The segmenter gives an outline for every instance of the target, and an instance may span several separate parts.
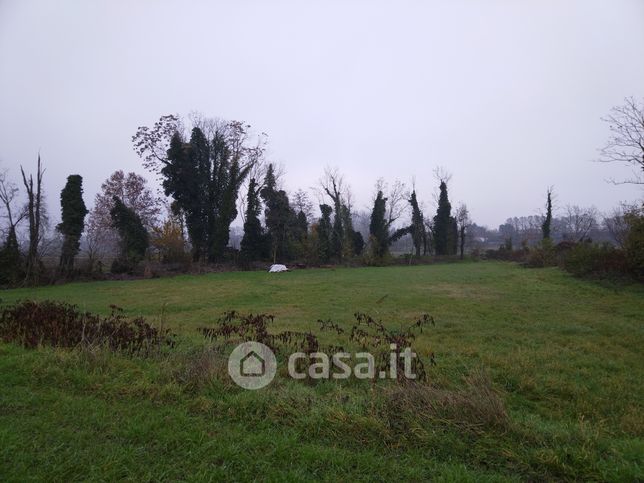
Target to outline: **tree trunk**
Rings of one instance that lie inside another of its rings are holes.
[[[28,196],[27,212],[29,223],[29,245],[27,253],[25,283],[36,285],[39,280],[40,267],[38,250],[40,239],[41,223],[42,205],[42,179],[44,171],[42,169],[40,155],[38,155],[36,185],[34,188],[34,182],[32,174],[27,178],[21,166],[21,171],[23,180]]]

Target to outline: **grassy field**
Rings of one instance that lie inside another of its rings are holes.
[[[179,335],[177,349],[146,359],[108,353],[50,349],[27,350],[11,344],[0,345],[0,481],[91,479],[182,480],[458,480],[485,481],[570,479],[627,481],[644,480],[644,286],[610,287],[576,279],[555,269],[528,270],[509,263],[481,262],[425,266],[298,271],[282,274],[240,272],[134,281],[72,284],[0,293],[3,302],[26,298],[70,301],[89,311],[108,313],[110,303],[123,307],[128,315],[141,315],[170,327]],[[313,385],[280,378],[261,391],[241,390],[203,360],[209,353],[196,328],[207,324],[228,309],[276,314],[275,329],[317,330],[316,320],[329,318],[348,327],[355,311],[368,312],[395,328],[424,312],[434,315],[437,326],[423,332],[416,345],[422,355],[435,351],[437,364],[429,369],[429,381],[424,387],[401,387],[393,383],[323,382]],[[492,412],[508,414],[502,421],[485,419]],[[497,398],[503,408],[490,407]]]

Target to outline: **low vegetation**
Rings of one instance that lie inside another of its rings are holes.
[[[77,283],[3,292],[6,305],[24,299],[62,301],[109,319],[113,300],[125,308],[121,316],[161,322],[175,333],[175,348],[150,352],[146,358],[110,350],[107,345],[63,347],[42,344],[35,350],[13,342],[0,342],[0,480],[25,479],[165,479],[372,480],[376,479],[500,481],[587,480],[637,481],[643,479],[644,423],[642,412],[644,369],[642,362],[644,291],[640,285],[605,286],[572,277],[556,268],[531,270],[506,262],[465,262],[426,266],[304,270],[288,273],[236,272],[121,282]],[[281,376],[259,392],[241,389],[226,375],[228,341],[205,338],[198,328],[223,326],[215,320],[233,307],[242,319],[249,313],[276,315],[265,323],[269,335],[289,331],[315,334],[323,345],[337,345],[359,325],[354,312],[368,313],[391,334],[403,333],[418,313],[432,313],[436,325],[415,333],[414,346],[426,359],[426,382],[318,381],[315,385]],[[433,351],[436,365],[427,364]]]
[[[48,346],[66,348],[72,348],[80,346],[103,346],[110,350],[124,352],[130,354],[148,355],[152,351],[157,350],[162,346],[173,346],[174,342],[169,329],[159,329],[150,325],[141,316],[130,320],[123,315],[123,309],[112,305],[110,315],[106,317],[78,310],[77,306],[66,303],[46,300],[39,302],[27,300],[3,307],[0,313],[0,340],[7,342],[16,342],[28,348],[36,348],[40,346]]]

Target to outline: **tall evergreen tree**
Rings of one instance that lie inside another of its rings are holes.
[[[439,198],[437,212],[434,218],[433,231],[433,237],[435,252],[438,255],[448,255],[456,252],[457,237],[454,231],[455,225],[455,221],[451,214],[451,205],[448,198],[447,184],[441,180]]]
[[[322,203],[320,206],[321,216],[318,227],[318,234],[319,260],[323,263],[328,263],[331,257],[331,234],[332,230],[331,221],[332,208],[328,205]]]
[[[251,179],[249,185],[247,197],[247,202],[244,226],[244,234],[240,245],[242,258],[247,261],[251,261],[260,259],[265,251],[263,249],[265,240],[259,216],[261,208],[257,192],[257,184],[255,179]]]
[[[262,192],[269,193],[276,191],[277,183],[273,164],[271,162],[267,169],[264,181],[264,184],[262,188]]]
[[[542,226],[542,234],[544,240],[550,239],[551,235],[552,213],[552,190],[550,187],[547,192],[546,210],[546,214]]]
[[[449,255],[453,255],[457,254],[458,250],[458,225],[457,221],[455,217],[450,217],[450,225],[449,239],[448,237],[449,243],[448,242],[449,250]]]
[[[270,240],[273,263],[277,261],[278,257],[281,259],[286,259],[290,257],[290,244],[296,224],[296,216],[290,205],[288,197],[285,191],[276,189],[276,183],[272,163],[268,169],[261,195],[265,205],[265,222]]]
[[[419,207],[415,191],[413,190],[409,200],[412,209],[412,213],[410,231],[417,258],[421,255],[421,249],[426,253],[427,245],[427,236],[425,227],[423,214]]]
[[[130,271],[134,269],[137,263],[143,259],[149,244],[149,236],[139,216],[131,209],[126,206],[118,197],[114,197],[114,205],[110,212],[113,222],[114,228],[118,231],[120,239],[120,256],[113,266],[119,271]]]
[[[354,230],[352,234],[352,239],[353,237],[352,243],[354,252],[353,255],[358,256],[362,254],[365,244],[363,236],[361,232]]]
[[[370,237],[374,257],[378,258],[382,258],[388,253],[389,241],[389,233],[386,218],[386,204],[387,198],[384,197],[382,191],[378,191],[374,204],[370,220]]]
[[[342,261],[343,253],[344,231],[342,216],[342,205],[338,203],[335,206],[335,210],[332,230],[331,239],[331,257]]]
[[[309,223],[306,214],[301,210],[296,214],[295,226],[294,230],[296,239],[302,243],[307,237],[308,233],[308,229]]]
[[[355,247],[356,238],[350,208],[343,203],[341,207],[343,236],[342,245],[342,257],[346,259],[356,255],[356,245]]]
[[[61,215],[62,221],[57,227],[58,231],[63,235],[63,242],[61,250],[60,262],[59,266],[61,271],[68,274],[73,269],[74,259],[80,248],[80,239],[84,229],[84,219],[88,212],[83,199],[82,177],[79,175],[71,175],[67,177],[67,182],[61,193],[60,197],[61,203]]]
[[[23,276],[22,261],[22,257],[20,252],[15,229],[15,225],[10,225],[6,240],[0,251],[0,286],[14,286],[20,281]]]

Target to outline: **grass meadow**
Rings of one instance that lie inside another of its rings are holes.
[[[335,481],[362,480],[508,481],[531,480],[580,480],[641,481],[644,477],[644,285],[612,286],[576,279],[555,268],[533,270],[502,262],[465,262],[405,267],[297,270],[289,273],[237,272],[132,281],[81,283],[0,292],[3,303],[28,298],[68,301],[88,311],[108,314],[110,303],[124,308],[126,314],[170,327],[177,335],[177,347],[145,359],[96,350],[28,349],[0,342],[0,481],[81,479]],[[437,365],[429,367],[426,384],[354,381],[305,383],[278,376],[265,390],[248,391],[235,386],[225,375],[225,355],[212,348],[197,330],[228,310],[275,314],[274,330],[318,330],[317,319],[329,319],[349,327],[356,311],[367,312],[393,328],[410,323],[423,312],[434,316],[437,326],[424,330],[414,345],[422,356],[434,352]]]

